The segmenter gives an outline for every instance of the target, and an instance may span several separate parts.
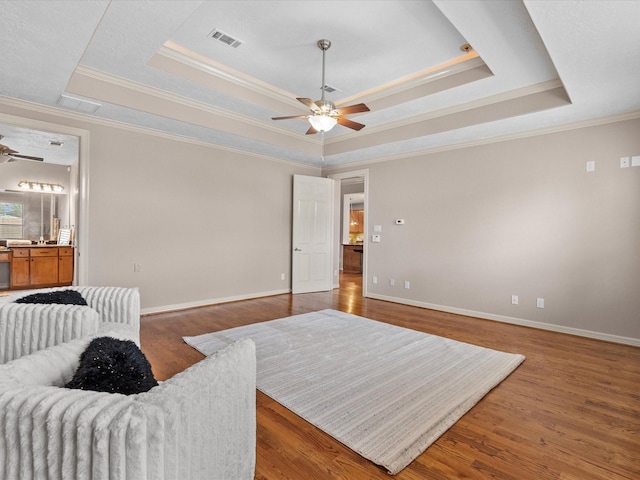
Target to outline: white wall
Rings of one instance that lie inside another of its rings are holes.
[[[640,167],[620,169],[620,156],[640,155],[640,119],[593,127],[369,165],[369,238],[375,224],[383,225],[382,243],[368,244],[368,296],[577,333],[640,344]],[[587,173],[584,164],[591,159],[596,162],[595,172]],[[545,309],[536,308],[536,298],[544,298]],[[519,305],[511,305],[511,294],[519,295]],[[406,220],[404,227],[393,224],[398,217]],[[372,276],[378,277],[378,285],[371,284]],[[410,289],[404,289],[404,281],[410,281]],[[395,279],[395,287],[389,285],[389,279]]]

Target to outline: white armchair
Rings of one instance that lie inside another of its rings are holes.
[[[131,326],[136,333],[134,340],[139,344],[140,312],[140,300],[138,288],[116,287],[73,286],[44,289],[17,291],[0,298],[0,364],[45,348],[97,332],[109,324],[123,324]],[[49,292],[66,289],[77,290],[87,301],[88,306],[53,304],[29,304],[15,303],[15,300],[34,293]]]
[[[62,387],[77,368],[79,356],[89,342],[89,337],[51,347],[0,365],[0,478],[6,480],[65,479],[170,480],[251,480],[254,476],[256,452],[255,376],[256,372],[255,344],[247,339],[235,343],[144,393],[128,396],[119,394],[67,389]]]

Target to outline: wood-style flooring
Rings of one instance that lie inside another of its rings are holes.
[[[141,343],[158,379],[166,379],[202,359],[202,355],[182,341],[183,335],[196,335],[247,324],[330,308],[457,340],[504,351],[524,354],[527,358],[521,366],[485,397],[410,465],[394,477],[400,480],[505,479],[520,480],[640,480],[640,348],[385,302],[361,297],[360,275],[342,275],[341,288],[330,292],[292,295],[287,294],[142,317]],[[366,480],[391,478],[384,470],[361,457],[258,391],[257,400],[257,451],[256,480]]]

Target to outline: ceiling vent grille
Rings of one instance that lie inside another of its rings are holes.
[[[101,104],[84,100],[67,95],[61,94],[57,102],[57,104],[63,107],[80,112],[85,113],[94,113],[102,106]]]
[[[245,43],[243,41],[233,37],[218,29],[214,29],[208,36],[209,37],[231,47],[236,48]]]
[[[327,93],[332,93],[340,90],[334,87],[327,84],[325,84],[323,90]]]

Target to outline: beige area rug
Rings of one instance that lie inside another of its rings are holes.
[[[257,385],[258,389],[364,457],[396,474],[410,463],[493,388],[508,376],[524,360],[525,356],[496,351],[375,321],[333,310],[324,310],[192,337],[184,337],[185,342],[207,356],[240,338],[250,337],[255,341],[257,350]]]

